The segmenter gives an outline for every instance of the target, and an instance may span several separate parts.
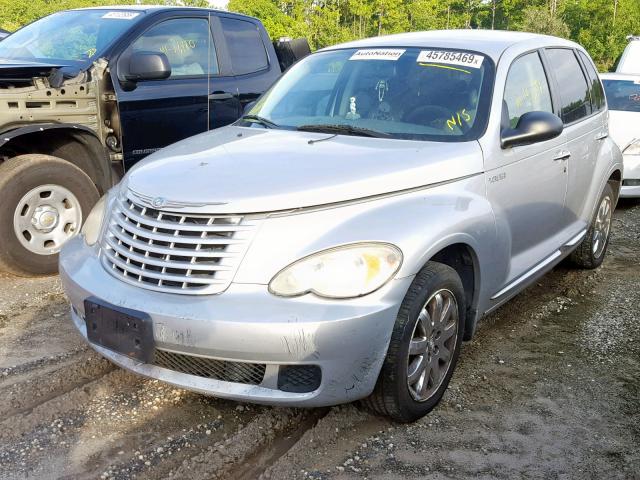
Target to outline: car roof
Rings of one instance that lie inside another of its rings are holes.
[[[636,81],[640,81],[640,74],[626,73],[609,72],[607,73],[600,73],[599,75],[601,79],[608,80],[621,80]]]
[[[257,20],[257,18],[234,12],[212,8],[195,7],[175,5],[174,6],[162,5],[114,5],[112,6],[101,6],[87,7],[72,9],[73,11],[96,10],[123,11],[137,11],[147,13],[156,13],[164,11],[179,10],[185,10],[223,13],[237,17],[241,17],[253,20]]]
[[[85,7],[74,9],[72,10],[101,10],[124,11],[132,11],[132,10],[145,12],[150,11],[181,9],[204,10],[208,11],[213,9],[197,7],[179,6],[157,5],[149,5],[142,4],[138,5],[113,5],[99,6]]]
[[[525,32],[494,30],[458,29],[456,30],[438,30],[397,34],[383,36],[353,41],[333,46],[322,50],[348,48],[389,47],[424,47],[447,48],[478,51],[492,57],[495,62],[500,56],[507,48],[522,43],[539,42],[539,46],[565,46],[573,48],[581,48],[578,44],[561,38]]]

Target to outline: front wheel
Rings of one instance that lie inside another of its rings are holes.
[[[67,161],[52,156],[36,154],[30,154],[15,157],[0,165],[0,196],[2,207],[0,211],[0,268],[13,274],[24,275],[53,274],[57,271],[58,253],[65,242],[79,233],[84,217],[99,198],[97,189],[89,177],[80,169]]]
[[[430,261],[415,278],[404,299],[398,314],[385,360],[374,391],[371,396],[363,401],[364,405],[378,414],[386,415],[399,422],[412,422],[424,416],[438,404],[448,385],[456,365],[462,340],[466,309],[463,285],[456,271],[447,265]]]
[[[599,200],[598,207],[595,213],[590,226],[584,238],[577,248],[572,252],[569,258],[572,263],[580,268],[589,269],[594,269],[600,266],[604,259],[609,242],[613,212],[615,207],[615,196],[611,186],[608,182],[603,191]]]

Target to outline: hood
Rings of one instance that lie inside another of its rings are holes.
[[[34,77],[53,77],[55,73],[64,68],[64,66],[53,64],[3,59],[0,58],[0,86],[24,86],[31,85]]]
[[[64,65],[60,65],[45,63],[13,60],[0,58],[0,78],[8,78],[23,77],[28,75],[35,76],[48,76],[53,70],[64,67]]]
[[[363,198],[448,181],[482,172],[483,162],[481,149],[477,142],[452,143],[412,141],[323,134],[315,133],[230,126],[193,137],[155,153],[134,167],[127,176],[128,189],[144,197],[162,197],[170,204],[179,203],[217,213],[255,213],[309,207]]]
[[[627,147],[632,140],[636,139],[640,139],[640,132],[638,129],[638,124],[640,121],[640,113],[636,112],[609,110],[609,132],[612,138],[621,150]]]

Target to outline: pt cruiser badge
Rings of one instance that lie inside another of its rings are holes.
[[[479,319],[514,296],[566,257],[579,268],[597,268],[604,259],[622,174],[621,152],[606,135],[607,108],[593,63],[580,45],[562,39],[525,33],[478,31],[432,32],[368,39],[324,49],[299,62],[236,124],[174,144],[144,160],[101,200],[86,220],[82,234],[69,242],[60,256],[60,271],[76,327],[99,353],[126,369],[188,389],[225,398],[273,405],[324,406],[359,400],[374,411],[404,422],[419,419],[438,404],[453,374],[463,341],[472,338]]]

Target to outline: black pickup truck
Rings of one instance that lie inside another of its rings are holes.
[[[280,42],[273,45],[259,20],[238,14],[199,8],[134,6],[63,11],[43,18],[15,32],[0,43],[0,226],[0,269],[17,274],[30,275],[56,272],[57,255],[63,243],[79,232],[84,218],[101,195],[114,184],[127,169],[150,153],[181,139],[234,122],[241,116],[245,107],[271,86],[289,64],[308,52],[308,43]]]

